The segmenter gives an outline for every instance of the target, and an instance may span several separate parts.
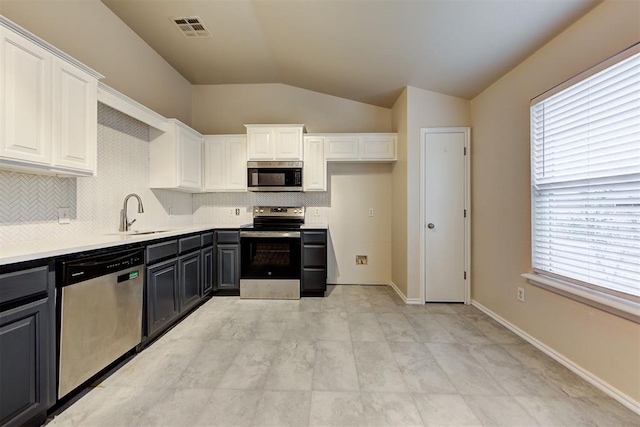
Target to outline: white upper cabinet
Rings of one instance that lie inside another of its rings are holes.
[[[325,146],[324,139],[320,137],[304,136],[304,156],[303,179],[303,191],[327,191],[327,172],[325,154]]]
[[[396,160],[397,133],[368,133],[366,134],[328,134],[324,135],[326,156],[327,161],[347,161],[351,162],[358,161],[368,161],[387,162]]]
[[[204,191],[220,192],[229,191],[246,191],[247,187],[247,168],[246,135],[206,135],[204,139]]]
[[[102,76],[47,44],[0,15],[0,168],[32,173],[89,176],[96,174],[97,120],[97,80]]]
[[[358,160],[359,154],[359,148],[360,138],[356,135],[349,136],[344,135],[342,136],[326,136],[325,139],[327,158],[329,160]]]
[[[150,142],[150,177],[149,184],[150,188],[169,189],[188,192],[202,192],[202,154],[203,136],[196,131],[175,119],[168,119],[167,131]]]
[[[360,136],[359,155],[360,160],[383,160],[387,161],[392,160],[396,160],[396,148],[397,138],[396,134],[365,134]]]
[[[97,80],[87,73],[59,60],[54,62],[54,86],[53,99],[55,103],[53,107],[53,149],[55,165],[91,173],[96,170],[97,106]]]
[[[303,141],[304,125],[244,125],[247,129],[247,160],[251,161],[288,160],[303,160]]]

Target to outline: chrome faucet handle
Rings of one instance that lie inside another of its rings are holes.
[[[131,222],[127,222],[127,229],[134,223],[135,223],[137,219],[133,219]]]

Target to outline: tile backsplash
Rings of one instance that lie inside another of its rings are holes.
[[[192,195],[164,190],[152,190],[148,188],[149,165],[149,127],[142,123],[103,104],[98,105],[98,176],[86,178],[65,178],[0,171],[0,242],[62,237],[91,233],[118,231],[120,213],[125,195],[136,192],[143,200],[145,212],[138,215],[134,201],[130,201],[129,218],[137,218],[136,226],[141,229],[157,226],[171,226],[188,225],[192,223]],[[70,207],[71,223],[66,225],[57,224],[58,207]]]
[[[251,207],[256,206],[306,206],[305,224],[327,224],[330,197],[328,192],[288,193],[273,193],[245,192],[243,193],[217,193],[197,194],[193,195],[193,220],[194,224],[214,223],[233,226],[252,222],[252,214]],[[240,215],[231,214],[231,209],[235,210],[240,207]]]

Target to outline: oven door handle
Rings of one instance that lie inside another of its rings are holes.
[[[293,238],[300,238],[301,234],[299,231],[240,231],[240,238]]]

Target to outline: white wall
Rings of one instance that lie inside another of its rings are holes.
[[[137,218],[136,228],[149,228],[157,225],[164,226],[188,225],[192,223],[192,203],[190,194],[149,189],[149,127],[103,104],[98,105],[98,140],[97,177],[74,178],[64,178],[0,171],[0,242],[42,239],[118,231],[120,214],[125,196],[130,193],[136,193],[142,197],[145,213],[137,214],[135,200],[130,201],[130,219]],[[71,224],[59,225],[57,219],[58,207],[69,207],[71,211]],[[171,207],[175,212],[171,218],[168,213]]]
[[[640,325],[528,284],[519,274],[531,271],[529,128],[529,103],[532,98],[578,73],[640,40],[640,1],[605,1],[495,83],[472,101],[472,284],[472,298],[637,402],[640,401]],[[516,298],[517,287],[525,288],[526,302],[521,304]]]
[[[330,207],[328,213],[331,242],[329,256],[328,282],[339,284],[389,284],[391,280],[391,168],[391,164],[346,164],[330,163],[328,170],[330,178]],[[368,265],[356,265],[355,261],[356,255],[368,255]],[[370,208],[374,210],[374,216],[369,218],[368,213]]]
[[[283,84],[231,84],[229,85],[193,85],[193,128],[204,134],[227,134],[242,133],[246,131],[243,124],[257,123],[298,123],[305,124],[308,133],[372,132],[391,132],[391,114],[390,109],[375,106],[320,93]]]
[[[394,166],[394,178],[393,182],[394,194],[394,206],[405,205],[397,209],[406,209],[406,231],[398,230],[398,226],[394,223],[393,248],[406,247],[406,255],[403,262],[394,255],[394,263],[393,282],[408,299],[419,300],[421,295],[420,268],[420,233],[424,231],[420,221],[420,193],[421,189],[420,176],[420,157],[422,153],[420,137],[420,129],[426,127],[444,127],[471,126],[470,102],[460,98],[412,87],[406,87],[406,95],[401,96],[394,107],[394,126],[398,126],[397,132],[401,135],[399,139],[398,164]],[[406,98],[406,107],[401,104]],[[406,268],[406,275],[402,270]]]

